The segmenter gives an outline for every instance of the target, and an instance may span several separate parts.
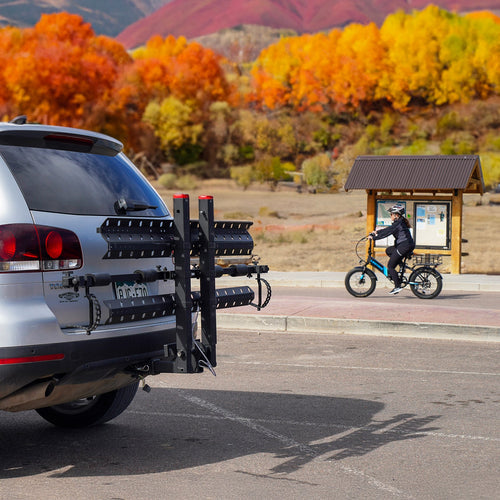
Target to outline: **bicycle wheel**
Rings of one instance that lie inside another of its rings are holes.
[[[375,290],[377,279],[375,275],[371,270],[360,267],[355,267],[346,274],[345,281],[345,287],[350,294],[356,297],[367,297]]]
[[[411,289],[415,296],[422,299],[431,299],[438,296],[442,289],[442,277],[438,271],[429,267],[422,267],[415,270],[410,276],[409,280]]]

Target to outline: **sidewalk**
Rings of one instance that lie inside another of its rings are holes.
[[[315,287],[339,287],[344,288],[344,280],[346,273],[342,272],[270,272],[263,276],[272,286]],[[448,290],[471,291],[492,291],[500,292],[500,275],[454,274],[443,274],[444,289]],[[230,284],[230,281],[225,282]]]
[[[278,331],[292,333],[332,333],[403,336],[489,341],[500,341],[500,304],[492,294],[500,293],[500,276],[478,275],[443,275],[443,292],[437,299],[421,300],[414,298],[410,291],[404,290],[405,296],[397,297],[400,307],[394,307],[394,297],[387,296],[386,283],[381,280],[374,295],[364,300],[350,296],[344,288],[345,273],[333,272],[271,272],[263,276],[272,286],[273,292],[270,304],[261,311],[249,306],[218,311],[217,322],[219,328],[229,330]],[[223,278],[217,281],[217,288],[248,285],[256,290],[255,279],[236,283],[235,278]],[[457,300],[443,300],[451,292],[461,293]],[[480,307],[470,307],[472,299],[477,304],[487,304]]]

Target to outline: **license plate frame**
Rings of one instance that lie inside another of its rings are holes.
[[[120,299],[135,298],[145,297],[149,296],[149,291],[145,283],[141,283],[134,281],[124,281],[120,282],[114,282],[114,290],[116,299]]]

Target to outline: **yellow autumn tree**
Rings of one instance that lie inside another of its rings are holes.
[[[474,52],[470,55],[470,59],[476,73],[484,77],[485,82],[482,82],[478,91],[478,97],[483,97],[488,93],[500,94],[500,19],[496,16],[491,17],[473,16],[467,16],[476,33],[476,44]]]
[[[440,52],[443,39],[447,36],[451,14],[432,5],[421,11],[414,11],[410,16],[401,11],[387,17],[380,30],[382,40],[386,48],[388,69],[379,82],[378,95],[385,95],[393,104],[395,108],[402,109],[413,99],[424,101],[435,100],[434,95],[436,84],[440,79],[443,68],[443,64],[440,59]]]
[[[167,158],[178,163],[188,163],[193,155],[195,160],[201,149],[200,138],[203,132],[203,127],[201,123],[197,123],[193,121],[193,105],[188,102],[183,102],[173,96],[169,96],[159,103],[155,101],[150,102],[146,108],[144,115],[144,121],[150,124],[155,129],[155,134],[158,138]]]

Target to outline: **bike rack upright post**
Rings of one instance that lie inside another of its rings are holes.
[[[193,307],[191,291],[191,273],[190,264],[191,242],[189,210],[189,194],[178,194],[173,196],[174,220],[174,253],[175,287],[176,343],[176,357],[174,363],[174,371],[182,373],[194,373],[192,354],[193,347],[192,326],[192,311]]]
[[[200,306],[202,338],[202,343],[206,349],[206,354],[210,363],[214,368],[216,365],[216,346],[217,340],[216,317],[217,300],[215,283],[216,279],[215,270],[215,248],[214,225],[214,205],[212,196],[199,196],[199,238],[200,248],[199,253],[200,275],[200,284],[201,302]]]

